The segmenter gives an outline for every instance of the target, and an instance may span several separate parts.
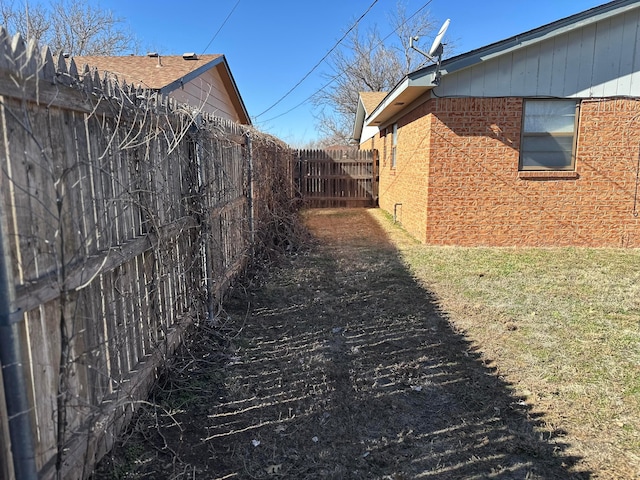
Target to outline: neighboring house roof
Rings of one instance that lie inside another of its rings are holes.
[[[357,147],[353,145],[334,144],[336,145],[332,145],[324,147],[323,148],[324,151],[338,151],[351,150],[355,150]]]
[[[440,72],[435,64],[407,74],[364,120],[364,125],[383,125],[414,105],[411,104],[436,87],[438,96],[534,96],[585,97],[626,95],[640,96],[640,52],[636,47],[640,39],[638,20],[640,13],[640,0],[617,0],[452,58],[442,60]],[[553,74],[562,71],[563,79],[553,78]],[[440,85],[436,85],[437,74],[441,74]],[[626,78],[622,85],[617,81],[621,78]],[[356,125],[353,132],[363,130]],[[483,81],[473,81],[481,77]]]
[[[107,73],[128,84],[154,90],[168,95],[210,70],[215,68],[221,79],[240,120],[240,123],[251,124],[250,118],[224,55],[220,54],[203,55],[187,54],[180,56],[163,56],[155,54],[149,54],[145,56],[88,56],[74,57],[75,62],[79,69],[85,64],[97,68],[101,74]]]
[[[388,94],[388,92],[359,92],[359,97],[356,114],[356,121],[354,125],[354,130],[352,136],[353,139],[359,140],[361,137],[365,119],[382,101]]]
[[[359,92],[360,98],[364,109],[367,113],[371,113],[380,103],[388,94],[388,92]]]

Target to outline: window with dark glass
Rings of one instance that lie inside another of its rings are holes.
[[[573,170],[575,166],[575,150],[578,113],[578,103],[574,100],[525,100],[524,107],[520,157],[520,170]]]

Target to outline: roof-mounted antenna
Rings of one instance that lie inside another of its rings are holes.
[[[433,81],[433,85],[439,85],[441,75],[440,72],[440,67],[442,56],[444,50],[442,41],[450,23],[450,19],[447,19],[442,25],[431,46],[428,53],[421,50],[413,45],[413,42],[420,39],[416,36],[410,37],[409,46],[411,48],[437,64],[435,77]]]

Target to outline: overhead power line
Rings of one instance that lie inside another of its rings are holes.
[[[339,73],[331,78],[330,80],[321,87],[316,90],[310,95],[302,101],[284,112],[263,121],[268,122],[274,120],[283,116],[298,108],[308,102],[318,93],[326,88],[334,82],[343,73]],[[410,16],[404,22],[378,42],[369,52],[372,52],[379,47],[392,35],[397,32],[399,28],[405,24],[418,14],[434,1],[433,0],[429,0],[424,4]],[[286,97],[283,97],[275,104],[254,118],[257,118],[271,109],[278,103]],[[297,86],[312,72],[310,72],[295,86]],[[318,64],[314,69],[327,57],[328,53]],[[354,25],[350,30],[351,30],[356,26]],[[331,49],[335,49],[337,45]],[[287,94],[291,93],[292,89]],[[343,37],[340,41],[341,41],[345,38]]]
[[[213,36],[203,51],[203,55],[206,52],[215,39],[227,22],[239,4],[241,0],[237,0],[236,4],[234,6],[223,22]]]
[[[266,123],[281,117],[287,114],[303,105],[309,101],[318,93],[323,90],[336,80],[339,75],[333,77],[326,83],[309,96],[302,101],[284,112],[279,114],[264,121]]]
[[[340,44],[347,36],[359,23],[369,12],[378,1],[379,0],[374,0],[368,8],[333,46],[312,68],[312,69],[303,76],[295,85],[273,104],[255,117],[256,119],[263,115],[272,109],[288,96],[307,78],[319,67],[322,63]]]

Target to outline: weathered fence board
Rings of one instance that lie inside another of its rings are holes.
[[[70,64],[45,52],[27,51],[19,38],[11,41],[0,27],[0,161],[0,210],[7,219],[8,231],[0,231],[9,241],[15,298],[12,305],[19,327],[39,478],[86,479],[98,459],[108,450],[140,401],[145,398],[164,360],[173,352],[190,324],[216,314],[215,307],[236,274],[247,264],[258,231],[267,224],[275,202],[288,202],[294,197],[291,179],[293,155],[283,144],[250,129],[208,116],[201,126],[164,97],[101,80],[98,73]],[[0,415],[0,454],[2,478],[14,480],[6,415]],[[0,388],[0,413],[4,413],[4,397],[8,388]]]
[[[313,208],[334,207],[371,207],[377,205],[377,156],[376,151],[350,150],[298,150],[297,155],[297,162],[295,179],[298,191],[306,206]]]

